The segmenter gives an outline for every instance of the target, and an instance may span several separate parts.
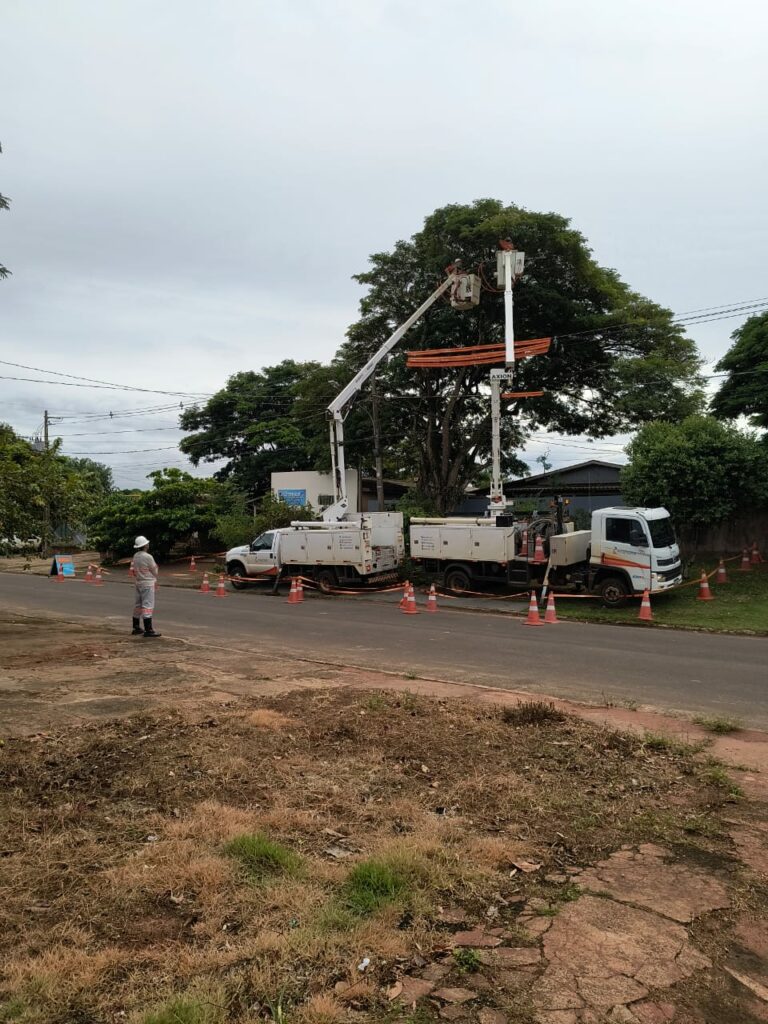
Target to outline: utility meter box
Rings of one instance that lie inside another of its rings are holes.
[[[451,306],[457,309],[468,309],[474,306],[479,305],[481,288],[480,279],[477,275],[471,274],[459,276],[451,292]]]

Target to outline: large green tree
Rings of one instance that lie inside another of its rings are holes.
[[[9,425],[0,423],[0,537],[25,539],[39,535],[46,544],[57,530],[63,528],[74,531],[83,530],[89,512],[111,490],[111,472],[108,467],[88,459],[71,459],[60,454],[60,441],[56,441],[48,450],[39,450],[24,438],[19,437]]]
[[[337,356],[345,364],[359,367],[386,338],[426,298],[444,276],[446,266],[461,258],[465,269],[482,273],[487,283],[478,308],[456,312],[446,300],[435,307],[406,336],[401,350],[493,343],[503,340],[503,295],[494,287],[497,241],[508,238],[527,253],[526,271],[515,291],[515,331],[517,339],[556,336],[549,355],[521,361],[516,372],[515,390],[546,390],[543,398],[508,405],[501,438],[505,471],[515,467],[515,451],[522,445],[527,428],[542,427],[567,433],[588,433],[597,437],[633,429],[650,420],[675,420],[698,410],[703,399],[696,346],[674,322],[672,313],[633,291],[616,273],[597,264],[583,236],[562,215],[535,212],[487,198],[468,205],[451,205],[435,211],[411,239],[370,257],[370,269],[355,278],[369,289],[361,302],[361,318],[348,330],[348,340]],[[487,467],[490,458],[489,367],[442,370],[408,370],[402,350],[379,374],[383,402],[399,410],[401,471],[418,479],[420,486],[444,512],[452,508],[468,483]]]
[[[728,377],[722,384],[712,401],[712,413],[720,419],[731,419],[742,415],[748,417],[755,426],[768,429],[768,312],[750,318],[732,334],[733,345],[717,365],[716,370],[728,372]]]
[[[768,452],[755,436],[741,431],[711,416],[689,416],[680,423],[656,422],[644,426],[627,447],[629,463],[622,472],[622,494],[630,505],[666,507],[681,525],[696,528],[717,524],[739,512],[765,506],[768,501]]]
[[[152,485],[150,490],[113,491],[92,513],[89,519],[89,538],[92,544],[104,553],[110,553],[116,558],[132,553],[134,538],[141,533],[151,540],[153,553],[161,560],[166,558],[177,542],[187,540],[196,532],[200,543],[204,545],[214,529],[218,515],[231,506],[235,498],[229,488],[210,478],[201,479],[176,468],[167,468],[149,473]]]
[[[316,428],[306,417],[293,414],[299,385],[321,369],[318,363],[286,360],[275,366],[264,368],[261,372],[245,371],[232,375],[224,387],[203,405],[185,410],[180,417],[180,426],[191,433],[180,442],[180,449],[196,464],[224,459],[227,463],[214,474],[218,479],[229,481],[238,489],[248,494],[260,494],[269,489],[271,472],[312,468],[317,447]]]

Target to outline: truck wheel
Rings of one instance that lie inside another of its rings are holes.
[[[621,577],[608,577],[599,584],[598,591],[604,606],[611,608],[621,608],[626,604],[628,589],[626,582]]]
[[[247,576],[245,566],[239,562],[232,562],[227,564],[227,574],[233,588],[238,590],[243,589],[247,586]]]
[[[455,592],[462,593],[470,588],[471,580],[470,576],[467,570],[459,566],[448,568],[444,575],[444,584],[447,589]]]
[[[337,580],[335,572],[331,569],[321,569],[315,572],[313,577],[321,593],[326,594],[330,594],[337,585]]]

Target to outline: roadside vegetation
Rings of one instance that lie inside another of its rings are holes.
[[[665,594],[653,595],[651,599],[654,623],[660,625],[742,633],[768,635],[768,564],[752,566],[752,572],[740,573],[738,560],[727,563],[728,583],[718,586],[713,576],[709,581],[714,598],[710,603],[697,600],[698,586],[696,582]],[[606,609],[598,601],[572,600],[565,597],[557,601],[557,616],[562,618],[611,623],[633,623],[637,621],[639,602],[632,599],[623,609]],[[717,557],[700,557],[690,565],[690,581],[698,579],[703,569],[709,573],[717,564]]]

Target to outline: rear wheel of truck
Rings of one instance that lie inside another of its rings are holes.
[[[598,592],[602,600],[604,606],[610,608],[621,608],[626,604],[628,593],[628,587],[625,581],[619,577],[609,577],[601,581],[598,587]]]
[[[458,593],[462,593],[470,589],[471,579],[469,572],[464,568],[460,566],[452,566],[447,569],[444,574],[444,584],[447,589]]]
[[[247,576],[245,567],[242,563],[233,561],[227,564],[227,575],[233,588],[238,590],[243,589],[247,586]]]
[[[326,594],[330,594],[337,585],[337,579],[334,570],[326,568],[318,570],[314,574],[314,579],[321,593]]]

